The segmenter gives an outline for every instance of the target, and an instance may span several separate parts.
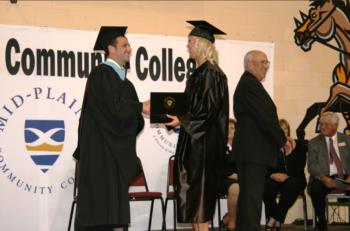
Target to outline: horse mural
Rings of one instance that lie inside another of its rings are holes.
[[[305,134],[304,129],[312,119],[326,111],[333,111],[342,113],[343,117],[346,121],[345,133],[350,135],[350,21],[350,5],[349,0],[344,1],[340,0],[310,0],[310,7],[308,15],[300,11],[302,22],[294,18],[296,26],[294,39],[296,44],[305,52],[310,51],[314,42],[318,42],[338,52],[339,52],[339,63],[334,67],[332,77],[333,84],[330,88],[330,95],[326,102],[318,102],[309,107],[303,120],[297,130],[298,138],[303,138]],[[330,44],[331,40],[335,41],[336,45]],[[316,130],[318,133],[318,125]]]

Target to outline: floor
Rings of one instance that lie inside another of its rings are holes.
[[[350,231],[350,224],[338,224],[333,223],[328,225],[328,231]],[[289,224],[287,225],[283,225],[281,229],[281,231],[302,231],[304,230],[304,226],[302,225],[297,225]],[[181,228],[183,229],[178,229],[176,230],[183,231],[192,231],[192,229],[186,228]],[[311,224],[308,228],[308,230],[315,230],[311,227],[313,226]],[[168,227],[167,231],[173,231],[172,227]],[[219,231],[218,227],[213,230],[208,230],[211,231]],[[261,228],[262,231],[264,230],[264,229],[263,225]]]
[[[349,231],[350,229],[350,225],[348,225],[332,224],[328,226],[328,231]],[[299,225],[284,225],[281,230],[282,231],[300,231],[304,230],[304,227]],[[193,229],[177,229],[180,231],[190,231]],[[217,228],[215,228],[214,231],[219,231],[219,229]],[[314,230],[310,226],[308,230]],[[167,231],[171,231],[174,229],[167,229]],[[261,230],[264,230],[263,226]]]

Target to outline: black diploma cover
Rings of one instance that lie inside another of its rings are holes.
[[[350,190],[350,183],[340,178],[336,178],[338,177],[334,178],[335,183],[336,187],[336,189],[346,190]]]
[[[186,97],[184,93],[166,92],[151,92],[150,100],[151,104],[150,109],[150,123],[166,123],[171,121],[171,119],[167,117],[166,118],[166,114],[175,115],[182,115],[185,113],[187,108]]]

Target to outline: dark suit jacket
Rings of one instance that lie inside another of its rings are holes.
[[[245,71],[241,77],[234,94],[233,103],[234,114],[237,120],[235,135],[232,146],[235,159],[238,162],[249,162],[263,165],[271,167],[275,167],[277,163],[280,148],[285,144],[286,138],[279,124],[276,108],[272,100],[260,82],[252,74],[247,71]]]
[[[308,170],[310,175],[309,186],[314,179],[318,179],[322,176],[329,175],[329,153],[324,135],[318,135],[309,142],[308,149],[308,156],[307,160]],[[341,162],[342,160],[344,170],[346,175],[350,176],[350,137],[346,135],[341,133],[337,133],[338,146]]]

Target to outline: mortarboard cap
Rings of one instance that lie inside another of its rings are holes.
[[[195,27],[190,33],[189,35],[191,35],[201,37],[206,39],[213,43],[215,42],[214,34],[220,34],[225,35],[226,33],[217,28],[206,21],[202,20],[188,20],[190,21],[186,21]]]
[[[127,28],[126,26],[102,26],[100,29],[99,34],[98,34],[94,48],[94,50],[104,50],[110,42],[119,36],[124,36],[125,33]]]

